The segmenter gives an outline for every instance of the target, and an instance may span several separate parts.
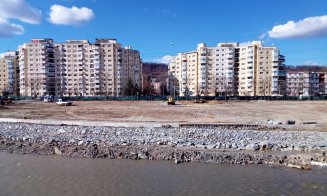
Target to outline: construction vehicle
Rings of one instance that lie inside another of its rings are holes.
[[[169,96],[168,96],[167,100],[167,104],[170,105],[175,105],[175,101],[173,97]]]
[[[1,98],[0,99],[0,104],[3,105],[7,104],[7,105],[12,103],[13,99],[9,97],[3,97]]]
[[[192,102],[195,103],[207,103],[207,101],[201,98],[200,95],[199,95],[195,96],[195,97]]]

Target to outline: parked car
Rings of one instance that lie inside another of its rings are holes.
[[[71,106],[73,102],[69,100],[58,99],[56,102],[57,105],[64,106]]]

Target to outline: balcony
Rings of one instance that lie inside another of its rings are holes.
[[[272,71],[275,72],[280,70],[278,68],[274,68],[273,66]]]
[[[47,48],[46,52],[47,50],[47,53],[54,53],[54,50],[51,48]]]
[[[94,66],[95,69],[99,69],[100,68],[100,64],[99,63],[95,63]]]
[[[251,84],[252,86],[253,80],[254,79],[248,79],[246,80],[248,85]]]

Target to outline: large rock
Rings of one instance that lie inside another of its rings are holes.
[[[232,149],[237,149],[238,147],[237,143],[232,143]]]
[[[61,150],[56,146],[55,148],[54,146],[54,153],[57,155],[62,155],[63,154]]]
[[[255,143],[250,143],[252,144],[248,144],[246,147],[246,150],[250,150],[255,151],[260,149],[260,145],[259,145]]]
[[[208,149],[213,149],[217,146],[214,144],[210,144],[205,147]]]
[[[58,130],[57,133],[60,134],[66,133],[66,130],[65,130],[61,128],[61,129]]]

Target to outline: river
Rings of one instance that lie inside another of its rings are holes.
[[[177,165],[172,162],[164,161],[150,161],[142,160],[138,161],[126,160],[94,159],[69,158],[57,156],[33,155],[21,155],[4,153],[0,153],[0,195],[113,195],[117,196],[122,195],[237,195],[327,195],[327,168],[315,168],[310,171],[304,171],[288,168],[271,168],[267,166],[257,165],[228,165],[191,163],[179,164]]]

